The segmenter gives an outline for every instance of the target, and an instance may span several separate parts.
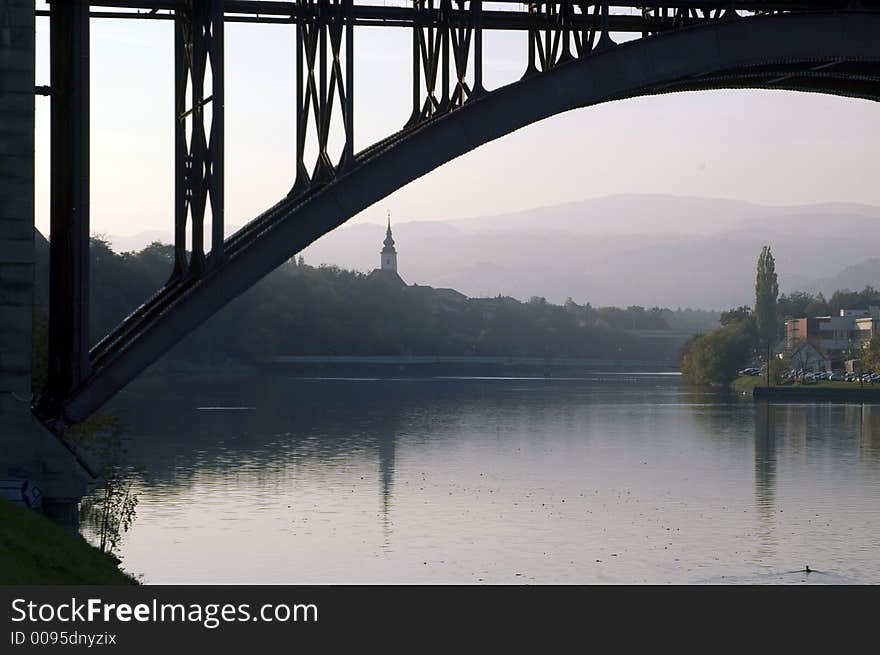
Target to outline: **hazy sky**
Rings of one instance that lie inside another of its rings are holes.
[[[388,207],[397,221],[452,218],[495,213],[619,193],[662,193],[733,198],[768,204],[795,204],[834,201],[880,204],[875,153],[880,152],[879,107],[867,101],[788,92],[728,91],[689,93],[617,102],[553,117],[487,145],[431,173],[365,211],[357,220],[382,221]],[[124,235],[144,230],[172,230],[173,140],[173,38],[171,21],[126,21],[92,20],[91,213],[93,232]],[[226,30],[226,224],[242,224],[285,195],[292,183],[294,167],[294,26],[228,24]],[[411,33],[402,28],[359,28],[356,32],[356,147],[361,148],[401,128],[410,112]],[[491,89],[519,78],[525,64],[526,35],[490,33],[484,37],[485,79]],[[37,226],[44,231],[48,228],[48,98],[37,97]],[[37,84],[48,84],[48,19],[40,18],[37,27]]]

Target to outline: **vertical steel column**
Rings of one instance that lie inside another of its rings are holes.
[[[213,0],[210,4],[210,10],[208,24],[210,28],[210,40],[208,44],[208,55],[211,65],[212,104],[211,125],[208,146],[210,165],[210,174],[208,182],[208,196],[211,204],[212,226],[210,265],[215,266],[221,264],[224,258],[224,222],[225,218],[224,157],[225,149],[224,36],[225,29],[223,0]]]
[[[606,1],[601,3],[601,8],[600,27],[601,33],[596,48],[599,49],[610,47],[616,45],[610,35],[610,15],[609,2]]]
[[[89,0],[71,0],[64,2],[52,2],[50,17],[51,130],[50,273],[49,362],[47,394],[40,404],[54,416],[61,416],[61,406],[66,396],[81,383],[89,373],[89,24]]]
[[[187,50],[189,54],[188,67],[190,82],[192,106],[179,120],[191,120],[187,178],[189,184],[188,195],[191,224],[191,249],[189,267],[189,273],[195,277],[199,277],[203,271],[205,262],[204,247],[204,219],[207,195],[205,172],[207,149],[203,108],[205,102],[204,85],[207,54],[203,36],[202,11],[204,4],[211,0],[190,0]]]
[[[354,164],[354,47],[353,43],[354,29],[353,0],[343,0],[345,17],[345,61],[346,69],[345,92],[345,125],[346,139],[343,157],[343,169]]]
[[[440,49],[442,40],[437,32],[438,22],[434,14],[434,0],[428,0],[421,3],[424,12],[425,24],[427,31],[427,42],[424,38],[424,32],[420,31],[420,47],[422,51],[422,65],[425,71],[425,77],[426,99],[424,107],[420,115],[420,120],[426,119],[437,113],[440,103],[436,96],[436,88],[439,66]],[[427,44],[427,52],[423,51]]]
[[[450,50],[449,46],[450,32],[452,28],[452,22],[451,17],[452,7],[451,0],[441,0],[440,11],[440,16],[438,28],[441,30],[442,46],[442,97],[440,103],[440,112],[448,111],[450,103],[450,83],[449,79],[450,69],[449,64]]]
[[[554,34],[552,29],[552,25],[555,14],[555,3],[547,3],[545,7],[547,26],[544,31],[542,71],[550,70],[555,62],[555,58],[552,53],[554,46]],[[539,55],[542,52],[539,46]]]
[[[305,164],[305,148],[306,142],[309,100],[306,96],[306,89],[304,77],[304,72],[309,58],[306,52],[306,26],[305,21],[309,20],[307,0],[297,0],[297,6],[302,10],[296,25],[296,97],[297,101],[296,114],[296,170],[295,181],[289,195],[295,195],[307,189],[310,183],[310,177]]]
[[[471,0],[473,7],[475,38],[474,53],[475,51],[474,72],[474,84],[473,95],[477,97],[485,93],[485,89],[483,85],[483,64],[482,29],[482,0]]]
[[[528,13],[530,24],[528,32],[528,57],[526,70],[523,76],[525,78],[538,72],[536,61],[536,41],[539,37],[538,19],[540,15],[540,6],[535,3],[528,3]]]
[[[174,228],[174,264],[170,283],[184,277],[188,267],[188,259],[186,251],[186,229],[189,199],[188,164],[189,158],[188,137],[186,131],[187,92],[189,75],[189,49],[190,19],[187,2],[181,1],[175,11],[174,20],[174,65],[175,73],[174,119],[175,143]]]
[[[420,5],[424,0],[413,0],[413,5],[414,9],[412,31],[412,114],[406,126],[414,125],[419,122],[421,113],[421,63],[420,58],[421,28],[421,18]]]
[[[559,63],[568,61],[574,58],[571,51],[571,33],[575,15],[573,4],[561,4],[559,10],[560,25],[562,29],[562,48]]]

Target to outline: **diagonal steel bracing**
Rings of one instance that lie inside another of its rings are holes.
[[[354,135],[354,43],[353,0],[298,0],[297,7],[302,18],[297,22],[296,35],[297,46],[296,79],[296,174],[291,194],[299,194],[314,184],[324,184],[353,163]],[[334,163],[329,153],[332,121],[338,113],[341,117],[344,133],[344,144],[340,159]],[[317,155],[313,166],[308,166],[306,150],[310,135],[315,143]]]
[[[175,195],[174,266],[171,276],[172,283],[187,275],[197,277],[201,275],[206,265],[204,224],[207,215],[211,220],[210,249],[210,266],[218,266],[223,262],[224,219],[223,166],[224,144],[224,13],[222,0],[181,0],[175,12],[174,25],[175,89]],[[187,225],[191,235],[189,254],[187,250]]]
[[[478,0],[414,0],[412,60],[412,112],[407,125],[411,127],[442,113],[461,106],[471,98],[483,95],[483,52],[482,47],[483,19],[482,2]]]

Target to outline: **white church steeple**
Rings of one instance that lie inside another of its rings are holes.
[[[392,234],[390,222],[390,210],[388,210],[387,217],[387,226],[386,237],[384,241],[384,246],[381,252],[381,263],[380,270],[397,272],[397,255]]]

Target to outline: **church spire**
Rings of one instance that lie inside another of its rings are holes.
[[[384,247],[381,252],[381,270],[397,271],[397,257],[394,240],[392,234],[390,222],[390,210],[387,211],[387,227],[385,239],[383,243]]]
[[[395,252],[394,246],[395,244],[392,233],[390,222],[390,210],[388,210],[387,215],[387,224],[386,237],[383,243],[384,243],[385,248],[383,249],[383,253],[388,252]]]

